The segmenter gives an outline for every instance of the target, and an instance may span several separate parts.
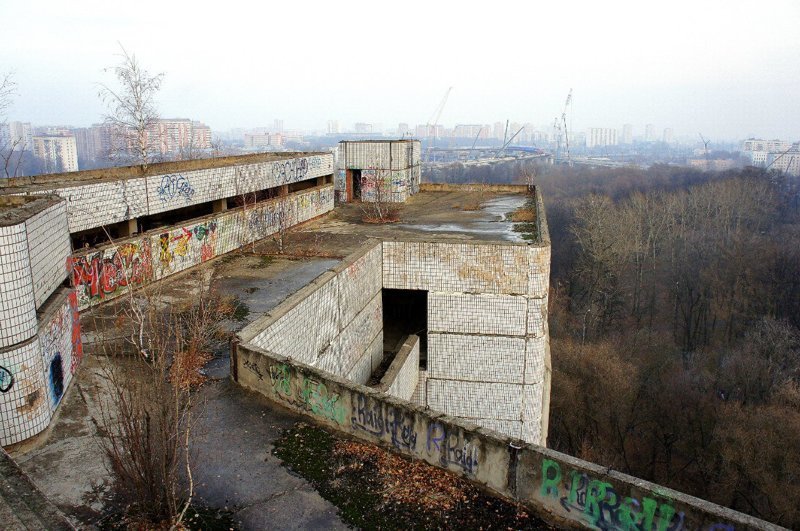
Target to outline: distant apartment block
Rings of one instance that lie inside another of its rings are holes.
[[[621,143],[624,144],[633,144],[633,124],[623,124]]]
[[[589,128],[586,135],[586,147],[589,148],[599,146],[612,146],[618,144],[617,137],[617,130],[613,128]]]
[[[459,124],[455,126],[454,136],[458,138],[473,138],[477,137],[482,139],[489,138],[491,132],[489,127],[479,124]]]
[[[44,173],[55,173],[75,171],[79,170],[77,154],[76,141],[75,136],[35,136],[32,138],[34,156],[42,160]]]
[[[327,133],[330,134],[337,134],[340,132],[339,127],[339,122],[336,120],[329,120],[327,123]]]
[[[674,132],[672,128],[665,128],[663,131],[662,140],[665,143],[669,143],[667,144],[673,143],[674,139]]]
[[[200,122],[187,119],[179,118],[175,119],[161,119],[148,130],[151,145],[163,154],[180,152],[189,149],[211,149],[211,131],[208,126]]]
[[[774,170],[794,176],[800,176],[800,143],[795,143],[779,140],[748,139],[743,142],[741,154],[743,163],[747,165]]]
[[[362,134],[371,134],[373,131],[373,124],[360,122],[354,124],[355,133]]]
[[[244,136],[245,148],[259,148],[280,147],[283,143],[283,135],[275,133],[246,133]]]
[[[76,128],[71,131],[75,138],[78,157],[85,160],[93,161],[107,157],[110,152],[110,142],[108,130],[104,125],[95,124],[87,128]]]
[[[17,151],[30,150],[33,144],[32,138],[32,128],[30,123],[25,123],[17,121],[8,122],[7,131],[4,131],[4,138],[0,138],[0,147],[11,150]]]
[[[645,142],[652,142],[656,141],[655,130],[655,126],[652,124],[646,124],[645,129],[645,139],[644,137]]]

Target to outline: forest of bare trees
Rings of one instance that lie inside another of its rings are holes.
[[[800,338],[800,214],[797,179],[750,169],[718,174],[661,166],[646,171],[633,169],[536,168],[536,180],[545,197],[553,251],[550,310],[551,351],[554,366],[549,444],[554,448],[653,481],[792,528],[800,528]]]

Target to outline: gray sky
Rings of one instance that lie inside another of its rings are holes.
[[[87,125],[100,120],[103,108],[97,96],[97,83],[114,81],[103,69],[117,62],[118,40],[151,71],[167,74],[158,102],[163,117],[193,117],[217,129],[271,125],[273,118],[283,118],[286,128],[323,129],[328,119],[338,119],[342,128],[360,120],[394,128],[398,122],[426,123],[449,85],[454,87],[441,119],[443,124],[493,122],[505,119],[549,125],[559,115],[570,87],[574,90],[573,128],[634,126],[635,134],[642,134],[645,123],[674,128],[676,135],[704,135],[716,140],[758,136],[800,140],[800,3],[796,0],[659,1],[473,2],[404,1],[392,3],[375,1],[275,2],[140,0],[20,1],[0,0],[0,72],[14,70],[19,91],[8,118],[43,124]]]

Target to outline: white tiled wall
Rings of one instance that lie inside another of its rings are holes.
[[[39,308],[53,292],[67,277],[67,261],[71,253],[70,237],[66,221],[66,203],[61,201],[26,220],[27,244],[29,248],[30,260],[36,307]]]
[[[29,339],[35,335],[36,325],[36,309],[34,289],[25,222],[19,224],[0,227],[0,348],[7,347]]]

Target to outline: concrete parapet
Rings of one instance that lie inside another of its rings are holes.
[[[263,350],[246,343],[236,345],[232,359],[239,384],[339,432],[390,448],[397,452],[458,474],[499,495],[524,504],[542,517],[562,526],[573,528],[643,530],[701,529],[707,531],[752,530],[778,530],[782,528],[750,516],[539,446],[525,443],[453,417],[443,415],[322,371],[308,365]]]

